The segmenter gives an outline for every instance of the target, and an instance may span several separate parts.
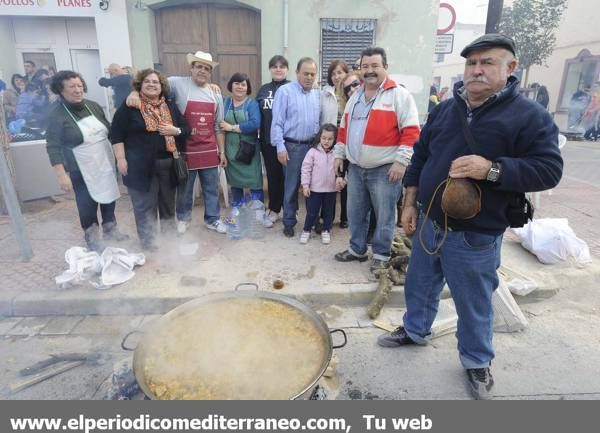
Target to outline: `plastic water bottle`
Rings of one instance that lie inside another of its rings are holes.
[[[265,237],[264,219],[265,209],[264,205],[261,201],[257,200],[252,200],[248,205],[251,212],[251,221],[249,237],[253,239],[261,239]]]
[[[227,229],[226,234],[228,239],[233,240],[238,240],[242,239],[242,233],[239,226],[240,220],[240,207],[234,206],[231,210],[229,218],[228,217],[226,221]]]
[[[245,238],[249,236],[251,223],[251,211],[247,203],[243,203],[239,208],[239,229],[241,233],[242,238]]]

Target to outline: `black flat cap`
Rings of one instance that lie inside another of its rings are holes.
[[[514,41],[510,38],[501,34],[491,33],[490,34],[486,34],[476,39],[465,47],[460,54],[461,56],[466,58],[472,51],[477,50],[493,48],[503,48],[509,51],[515,56],[515,46]]]

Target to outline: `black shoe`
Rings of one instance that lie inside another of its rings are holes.
[[[416,345],[417,343],[409,337],[405,330],[403,326],[400,326],[391,332],[388,332],[379,336],[377,342],[379,346],[386,347],[399,347],[409,345]]]
[[[343,251],[334,255],[335,261],[344,262],[357,261],[362,262],[366,261],[368,258],[368,256],[357,256],[353,254],[348,250]]]
[[[494,382],[489,366],[488,368],[468,369],[466,370],[468,378],[469,387],[474,398],[478,400],[488,400],[493,399],[492,389],[494,384]]]
[[[130,239],[128,235],[121,232],[118,228],[116,222],[112,222],[102,223],[103,233],[103,240],[108,241],[116,241],[118,242]]]
[[[315,222],[314,227],[314,229],[315,233],[320,234],[322,233],[323,229],[323,221],[320,219],[319,219]]]
[[[283,233],[286,237],[290,238],[294,237],[295,233],[294,232],[294,228],[292,227],[284,227],[283,232]]]
[[[348,228],[348,224],[347,221],[340,221],[339,226],[339,227],[343,229]]]

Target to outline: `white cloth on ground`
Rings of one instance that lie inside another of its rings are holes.
[[[145,255],[140,253],[129,253],[124,248],[106,247],[101,256],[96,252],[80,247],[71,247],[65,253],[65,259],[70,268],[55,278],[56,284],[61,288],[67,288],[80,283],[87,281],[98,289],[105,289],[117,284],[123,283],[131,279],[136,274],[133,270],[135,266],[140,266],[145,264]]]

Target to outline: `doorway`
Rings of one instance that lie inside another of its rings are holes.
[[[156,11],[156,23],[159,54],[163,72],[167,75],[189,75],[189,66],[186,61],[186,54],[200,50],[210,52],[219,65],[213,72],[212,81],[220,86],[223,92],[227,93],[226,86],[232,74],[236,72],[248,73],[254,92],[261,86],[260,25],[260,12],[252,9],[220,4],[201,4],[199,5],[185,5],[163,8]]]

